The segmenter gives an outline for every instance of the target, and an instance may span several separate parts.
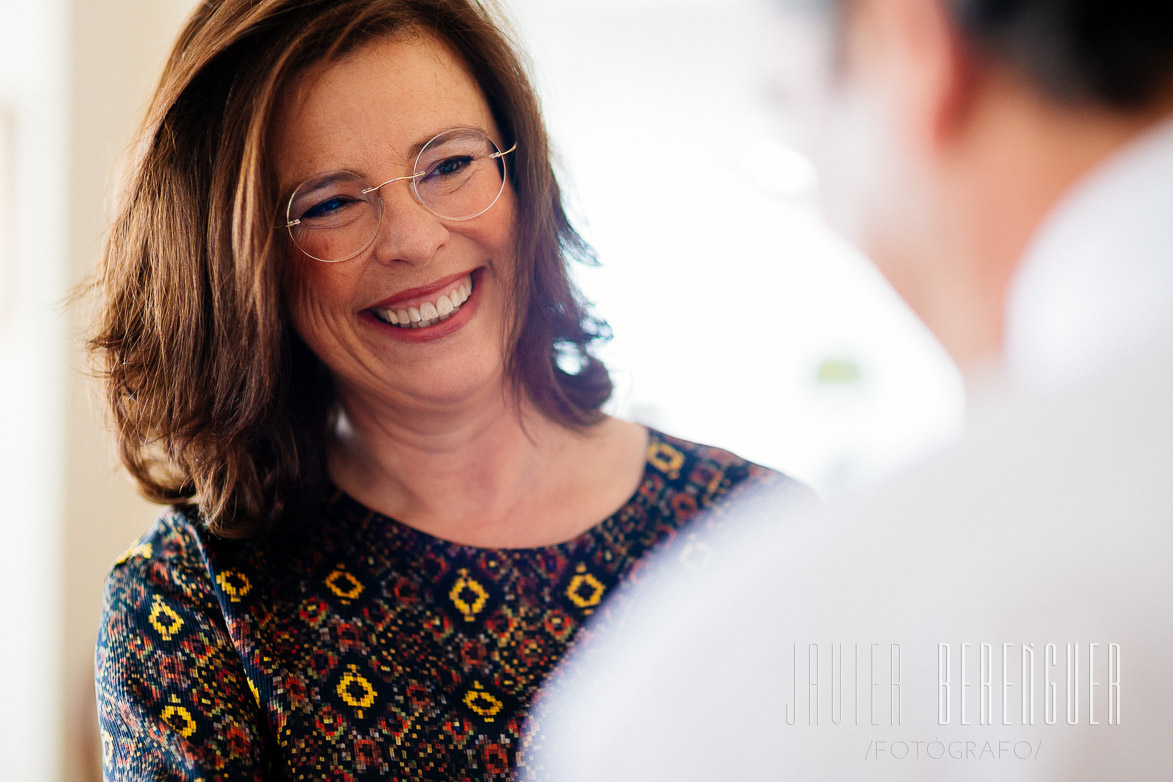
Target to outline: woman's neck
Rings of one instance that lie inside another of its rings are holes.
[[[573,464],[589,451],[594,436],[571,431],[542,416],[524,397],[518,404],[499,391],[475,402],[438,410],[407,410],[371,405],[344,396],[338,427],[329,441],[328,462],[331,479],[343,490],[363,504],[422,531],[455,542],[488,547],[519,547],[557,542],[590,525],[590,519],[557,513],[569,503],[580,507],[577,495],[582,486]]]

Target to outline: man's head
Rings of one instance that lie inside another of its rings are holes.
[[[805,120],[808,151],[820,168],[831,218],[870,254],[890,281],[962,364],[999,353],[1004,301],[1017,263],[1039,223],[1071,183],[1125,142],[1173,110],[1173,13],[1157,0],[773,0],[784,30],[793,39],[798,24],[826,39],[819,69],[807,66],[799,84],[793,81],[794,68],[776,68],[782,93],[808,98],[792,108]]]

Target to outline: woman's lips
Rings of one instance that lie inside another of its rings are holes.
[[[472,294],[473,288],[472,274],[469,273],[421,299],[413,298],[410,305],[391,303],[384,307],[371,307],[370,312],[381,322],[404,329],[418,329],[430,327],[446,320],[456,313]]]

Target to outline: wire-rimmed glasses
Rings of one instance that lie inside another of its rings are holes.
[[[458,221],[468,220],[483,214],[495,204],[503,191],[506,175],[504,156],[514,151],[517,144],[502,152],[482,131],[472,128],[454,128],[439,133],[420,148],[411,175],[392,178],[373,187],[352,171],[333,171],[314,175],[300,184],[292,193],[287,204],[285,225],[294,244],[309,257],[325,262],[341,262],[357,256],[371,245],[378,233],[384,206],[380,191],[386,185],[406,180],[414,198],[431,213],[445,220]]]

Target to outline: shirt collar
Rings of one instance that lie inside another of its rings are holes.
[[[1015,385],[1039,388],[1053,387],[1105,369],[1108,363],[1137,353],[1173,332],[1173,120],[1171,116],[1128,144],[1077,182],[1050,212],[1037,231],[1020,264],[1009,295],[1006,320],[1006,367]]]

